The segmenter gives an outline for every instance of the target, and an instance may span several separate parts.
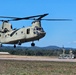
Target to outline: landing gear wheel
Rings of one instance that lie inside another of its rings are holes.
[[[35,44],[36,43],[31,43],[31,47],[32,45],[34,48]]]
[[[18,45],[21,45],[21,42],[19,40]]]
[[[16,45],[14,43],[14,48],[16,48]]]
[[[21,45],[21,43],[20,43],[17,45]]]
[[[0,47],[2,47],[2,44],[0,44]]]

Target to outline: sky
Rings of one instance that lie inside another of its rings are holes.
[[[0,16],[8,16],[21,17],[25,17],[33,15],[37,15],[47,13],[48,13],[50,14],[43,18],[48,18],[50,19],[57,18],[55,19],[59,18],[68,19],[66,18],[71,19],[73,20],[71,21],[60,21],[62,22],[56,21],[42,21],[42,26],[44,29],[46,33],[46,36],[38,41],[35,41],[36,46],[42,47],[49,46],[56,46],[63,47],[61,46],[68,47],[76,48],[76,0],[0,0]],[[31,26],[31,22],[33,21],[30,20],[26,20],[22,21],[10,22],[13,26],[13,28],[20,28],[24,26],[26,27]],[[27,43],[23,43],[22,46],[30,46],[31,44],[31,42]],[[1,25],[1,21],[0,23]]]

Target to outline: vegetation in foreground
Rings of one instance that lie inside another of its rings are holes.
[[[8,60],[0,60],[0,75],[76,75],[76,63],[72,62],[48,62],[44,61],[46,62],[40,61],[18,61],[10,60],[12,61]]]

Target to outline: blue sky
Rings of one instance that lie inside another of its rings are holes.
[[[76,1],[74,0],[0,0],[0,15],[3,16],[9,16],[24,17],[28,16],[41,14],[48,13],[49,13],[49,15],[43,18],[63,18],[67,19],[65,18],[73,19],[73,21],[69,21],[65,22],[66,21],[59,22],[55,21],[57,22],[52,21],[48,22],[49,21],[42,21],[42,26],[46,32],[46,36],[40,40],[35,42],[36,44],[36,46],[44,47],[45,46],[53,45],[61,47],[64,45],[66,47],[71,47],[76,48]],[[20,28],[24,26],[26,26],[24,27],[30,26],[32,21],[28,20],[29,21],[23,21],[11,22],[13,26],[13,28]],[[25,43],[23,44],[21,45],[23,46],[30,46],[31,43]],[[1,21],[0,23],[1,25]]]

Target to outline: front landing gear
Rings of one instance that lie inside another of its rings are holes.
[[[2,47],[2,44],[0,42],[0,47]]]
[[[19,40],[18,45],[21,45],[21,42]]]
[[[31,43],[31,46],[34,47],[35,45],[35,43]]]

